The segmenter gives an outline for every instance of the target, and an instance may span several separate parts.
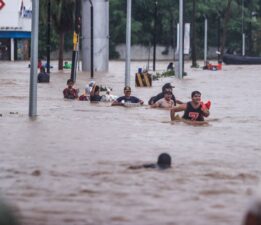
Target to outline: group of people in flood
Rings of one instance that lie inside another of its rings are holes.
[[[209,116],[210,112],[209,111],[211,104],[211,102],[203,103],[201,100],[201,93],[198,91],[193,91],[191,94],[191,101],[185,103],[175,98],[173,91],[174,86],[169,83],[165,83],[162,88],[162,92],[155,96],[151,97],[147,104],[154,108],[164,108],[170,110],[170,117],[172,121],[176,120],[178,118],[176,115],[177,112],[184,112],[182,119],[192,121],[204,121],[204,118]],[[90,82],[85,89],[85,93],[79,96],[79,90],[74,88],[74,82],[70,78],[67,82],[67,88],[63,89],[63,94],[65,99],[77,99],[81,101],[100,102],[108,102],[108,101],[112,102],[112,106],[128,106],[129,104],[138,105],[143,105],[145,102],[137,97],[131,95],[131,87],[125,86],[123,91],[125,95],[118,97],[111,95],[110,90],[106,90],[106,95],[100,95],[100,87],[93,81]]]

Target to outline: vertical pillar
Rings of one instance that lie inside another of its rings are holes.
[[[204,26],[205,24],[204,33],[204,62],[206,66],[207,58],[207,48],[208,34],[207,36],[208,30],[208,20],[206,16],[205,19]]]
[[[131,52],[131,1],[133,0],[127,0],[127,13],[126,36],[126,54],[125,71],[125,86],[130,86],[130,70]]]
[[[37,114],[37,72],[38,52],[38,39],[39,11],[39,0],[35,0],[33,1],[32,2],[32,27],[31,48],[31,60],[30,75],[30,79],[29,100],[29,116],[34,118]]]
[[[156,52],[157,36],[157,15],[158,3],[159,2],[155,1],[154,17],[154,36],[153,40],[154,38],[153,43],[153,71],[157,70],[156,69]]]
[[[47,7],[47,40],[46,44],[47,60],[47,73],[50,74],[50,51],[51,47],[50,38],[51,20],[51,0],[48,0]]]
[[[107,72],[109,63],[109,5],[109,1],[105,0],[96,0],[92,1],[93,5],[93,18],[94,16],[93,23],[93,34],[94,44],[93,42],[94,60],[93,62],[94,66],[94,71]],[[91,71],[91,22],[90,17],[91,19],[91,5],[89,0],[82,0],[82,67],[83,71]]]
[[[10,41],[10,54],[11,58],[10,56],[12,62],[13,60],[14,62],[14,53],[15,49],[14,48],[14,38],[11,38]]]
[[[178,76],[181,80],[183,77],[183,53],[184,49],[183,28],[183,0],[179,0],[179,72]]]

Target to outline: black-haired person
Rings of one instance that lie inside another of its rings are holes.
[[[38,75],[38,83],[49,83],[50,78],[49,74],[45,72],[45,68],[42,66],[40,69],[40,73]]]
[[[139,103],[141,106],[144,102],[138,98],[134,96],[131,96],[131,88],[129,86],[125,86],[127,87],[124,87],[124,96],[122,96],[116,99],[112,104],[112,106],[124,106],[126,102],[127,103]]]
[[[161,108],[170,109],[175,106],[174,101],[172,99],[172,92],[168,91],[165,91],[164,94],[164,98],[163,98],[159,100],[155,103],[152,105],[150,106],[153,108]]]
[[[261,201],[260,197],[256,197],[258,198],[253,200],[252,201],[246,214],[244,220],[243,225],[261,225]]]
[[[149,105],[153,105],[155,103],[159,100],[163,98],[164,98],[164,93],[166,92],[170,92],[172,93],[172,97],[171,98],[174,102],[175,107],[177,103],[179,104],[183,104],[183,102],[179,100],[176,100],[175,95],[174,97],[173,90],[174,86],[171,85],[171,83],[167,83],[162,86],[162,92],[155,96],[151,97],[148,103]]]
[[[100,87],[98,85],[94,84],[90,94],[90,101],[93,102],[100,102],[102,98],[102,96],[100,96]]]
[[[67,85],[68,87],[63,90],[63,92],[64,98],[69,99],[77,99],[78,97],[78,90],[73,87],[74,83],[75,82],[71,79],[68,79],[67,81]]]
[[[144,168],[161,169],[166,169],[171,168],[171,156],[167,153],[161,153],[158,157],[157,163],[145,164],[137,166],[130,166],[129,169],[139,169]]]
[[[193,91],[191,95],[191,101],[186,103],[187,104],[182,104],[178,106],[176,106],[172,108],[170,113],[171,119],[173,122],[175,119],[175,113],[178,112],[184,111],[183,119],[193,121],[204,121],[204,117],[208,117],[210,113],[209,114],[209,110],[208,106],[207,106],[201,102],[201,93],[198,91]]]

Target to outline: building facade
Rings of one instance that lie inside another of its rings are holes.
[[[30,48],[31,30],[32,8],[32,0],[0,0],[0,60],[12,60],[10,61],[19,60],[29,60],[30,56]]]

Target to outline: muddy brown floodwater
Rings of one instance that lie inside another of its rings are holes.
[[[147,102],[150,96],[159,93],[164,82],[172,82],[176,87],[174,91],[177,98],[184,101],[189,101],[191,92],[196,89],[202,92],[202,100],[212,100],[211,115],[207,126],[193,126],[180,122],[170,124],[169,111],[153,109],[147,106],[131,108],[113,107],[106,103],[92,104],[86,102],[63,100],[62,92],[71,71],[58,72],[55,66],[51,75],[51,84],[38,84],[38,116],[34,121],[28,118],[29,71],[27,62],[0,62],[0,114],[0,142],[0,193],[20,209],[23,224],[28,225],[152,225],[240,225],[243,219],[247,203],[257,188],[261,175],[261,137],[261,106],[260,102],[261,92],[261,66],[224,66],[223,71],[204,71],[200,69],[190,69],[190,62],[185,65],[189,75],[182,80],[174,78],[165,78],[154,82],[152,88],[134,88],[134,75],[131,79],[134,94]],[[109,74],[95,74],[95,82],[112,87],[114,95],[121,95],[124,81],[124,63],[111,61]],[[156,161],[157,156],[163,152],[167,152],[173,157],[173,167],[165,172],[146,169],[129,170],[128,166]],[[86,83],[90,78],[89,74],[81,72],[77,78],[77,86],[82,92]],[[134,61],[131,66],[132,74],[147,63]],[[169,62],[161,62],[156,65],[159,70],[164,69]]]

